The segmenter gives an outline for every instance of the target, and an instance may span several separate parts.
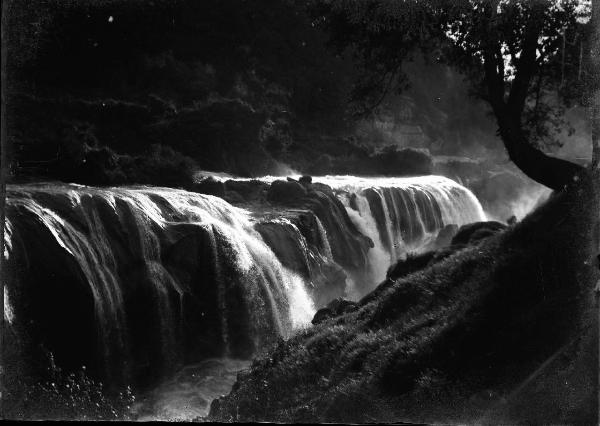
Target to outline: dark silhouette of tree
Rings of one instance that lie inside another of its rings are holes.
[[[438,60],[453,66],[467,77],[475,94],[488,102],[498,123],[498,132],[513,163],[532,179],[554,190],[561,190],[586,170],[580,165],[548,155],[543,149],[557,142],[557,136],[567,124],[563,118],[564,109],[581,100],[587,80],[585,62],[587,47],[586,25],[589,25],[590,5],[580,1],[570,0],[367,0],[361,1],[339,0],[309,0],[307,5],[316,23],[329,31],[332,44],[342,51],[350,47],[360,57],[364,72],[354,90],[353,99],[359,113],[369,112],[393,91],[403,90],[408,82],[401,65],[420,51],[435,52]]]

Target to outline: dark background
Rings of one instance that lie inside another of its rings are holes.
[[[283,0],[246,1],[242,0],[69,1],[47,0],[35,2],[15,0],[8,5],[8,151],[12,179],[56,179],[94,184],[150,183],[185,187],[194,170],[201,169],[251,176],[297,172],[317,174],[383,174],[404,175],[430,173],[431,161],[428,154],[492,158],[501,162],[507,159],[486,104],[471,97],[461,75],[435,60],[435,51],[428,55],[417,54],[405,68],[411,83],[405,92],[390,95],[370,115],[353,116],[349,98],[358,73],[353,51],[337,52],[327,46],[327,37],[310,20],[303,1]],[[583,129],[581,113],[573,111],[576,125]],[[569,155],[581,155],[581,150],[571,143]],[[419,150],[395,151],[408,147]]]

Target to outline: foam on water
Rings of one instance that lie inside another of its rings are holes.
[[[403,178],[386,177],[368,178],[349,176],[313,177],[313,181],[325,184],[338,191],[343,191],[354,197],[354,207],[350,204],[348,196],[341,198],[350,217],[358,228],[373,241],[374,246],[369,252],[369,269],[370,283],[360,291],[361,295],[371,290],[385,278],[385,273],[390,266],[409,252],[418,251],[427,246],[436,236],[438,231],[444,226],[450,224],[463,225],[472,222],[486,220],[486,216],[479,202],[472,192],[448,178],[437,176],[427,176]],[[384,216],[379,218],[373,214],[371,203],[378,201]],[[370,203],[364,195],[370,190],[375,195]],[[388,246],[384,245],[383,240],[388,241]],[[269,182],[274,178],[268,177]],[[438,209],[441,217],[437,216]]]
[[[322,255],[327,259],[331,260],[333,257],[332,251],[327,233],[322,223],[318,217],[316,217],[316,222],[319,234],[321,238],[321,241],[323,245],[323,251]]]
[[[369,271],[371,282],[382,282],[385,278],[388,267],[393,260],[390,254],[384,247],[374,218],[367,200],[363,195],[359,194],[355,197],[358,210],[351,209],[348,197],[342,197],[341,199],[347,211],[350,218],[362,233],[370,238],[374,242],[374,247],[368,252],[369,260]]]
[[[151,391],[141,396],[138,402],[134,405],[133,409],[138,421],[191,421],[208,415],[211,401],[216,398],[228,393],[236,379],[238,371],[249,367],[250,361],[225,358],[209,359],[199,363],[186,366],[174,375]]]
[[[170,225],[182,223],[203,228],[209,232],[213,246],[217,273],[221,261],[233,262],[246,289],[248,299],[256,306],[268,306],[272,321],[279,335],[287,337],[296,329],[309,324],[315,310],[303,282],[297,275],[283,267],[271,250],[254,229],[247,211],[232,206],[220,198],[168,188],[135,187],[103,189],[71,185],[9,185],[7,195],[9,210],[7,225],[7,250],[10,250],[12,222],[22,215],[29,215],[50,233],[60,247],[73,258],[84,275],[94,299],[95,312],[104,358],[114,358],[119,348],[127,348],[127,343],[123,333],[126,329],[123,294],[124,281],[116,261],[115,242],[108,237],[109,222],[119,223],[124,219],[120,216],[126,211],[134,228],[127,231],[128,235],[137,237],[137,251],[143,259],[157,305],[164,359],[169,359],[174,343],[174,331],[178,325],[177,314],[182,308],[173,306],[168,294],[173,292],[181,296],[189,290],[170,274],[162,263],[161,242]],[[223,340],[227,342],[227,317],[222,316]],[[258,328],[265,317],[252,310]],[[114,216],[108,219],[103,206],[107,206]],[[221,248],[217,242],[223,238],[227,243],[227,248]],[[228,284],[217,279],[216,286],[222,287]],[[226,302],[222,296],[219,301],[224,309]]]
[[[7,287],[3,287],[3,293],[4,319],[10,324],[12,324],[14,320],[14,312],[11,304],[9,295]]]
[[[299,224],[282,215],[262,222],[276,243],[284,236],[294,242],[293,253],[283,251],[291,263],[304,264],[307,274],[291,269],[276,253],[275,244],[257,230],[257,221],[248,210],[236,207],[217,197],[168,188],[137,186],[133,187],[99,188],[65,184],[8,185],[4,257],[9,262],[19,262],[18,255],[27,249],[28,241],[20,240],[20,227],[32,227],[50,236],[56,242],[56,249],[77,265],[92,296],[102,358],[119,362],[129,350],[128,315],[124,290],[129,284],[120,258],[125,244],[127,252],[139,257],[148,285],[152,297],[157,324],[161,358],[164,363],[176,364],[184,330],[184,317],[195,283],[184,280],[165,264],[166,252],[184,236],[206,236],[200,253],[206,259],[191,259],[197,263],[212,262],[211,274],[214,303],[220,315],[211,325],[223,344],[222,357],[186,367],[147,396],[144,407],[138,407],[142,419],[192,419],[206,414],[212,398],[228,391],[234,380],[234,373],[248,363],[231,359],[236,337],[231,331],[241,302],[231,296],[233,287],[242,293],[242,304],[248,313],[248,332],[256,350],[263,349],[259,331],[270,330],[284,338],[309,325],[315,311],[310,273],[324,264],[338,263],[342,246],[355,251],[354,259],[364,259],[363,252],[350,244],[365,244],[366,238],[344,238],[349,226],[335,226],[341,215],[348,225],[348,217],[359,233],[372,241],[372,247],[366,251],[366,271],[346,271],[346,296],[357,300],[384,280],[389,266],[408,253],[425,248],[446,224],[462,225],[486,219],[482,207],[471,192],[450,179],[438,176],[406,178],[367,178],[348,176],[313,177],[313,182],[326,184],[335,191],[335,216],[326,220],[313,215],[314,220]],[[15,319],[14,302],[4,290],[5,318],[12,323]],[[282,177],[267,176],[258,180],[271,182]],[[225,180],[232,177],[223,175],[215,178]]]
[[[355,299],[364,295],[384,279],[387,270],[390,266],[409,252],[417,252],[428,246],[437,235],[438,231],[446,225],[453,224],[460,226],[468,223],[487,220],[486,216],[481,205],[473,193],[466,188],[452,180],[441,176],[393,177],[319,176],[313,176],[311,182],[325,184],[334,189],[352,221],[359,230],[373,241],[373,247],[368,254],[369,267],[365,277],[356,278],[349,274],[347,295]],[[267,176],[256,179],[268,183],[283,179],[279,176]],[[380,209],[381,215],[374,214],[373,208]],[[299,179],[300,175],[293,175],[292,179]],[[370,199],[366,196],[370,190],[372,195]]]

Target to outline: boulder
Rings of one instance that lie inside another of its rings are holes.
[[[199,192],[199,193],[217,196],[221,197],[225,195],[225,184],[221,181],[216,180],[213,176],[209,176],[192,185],[191,189],[195,192]]]
[[[304,185],[308,185],[312,184],[312,177],[308,175],[304,175],[299,178],[299,182]]]
[[[227,191],[223,197],[223,199],[230,203],[235,205],[237,204],[241,204],[247,202],[247,199],[240,194],[240,193],[233,191]]]
[[[312,320],[312,324],[317,324],[331,318],[333,318],[358,309],[358,304],[355,302],[349,301],[342,298],[332,300],[325,308],[318,310]]]
[[[431,251],[419,254],[413,254],[409,253],[406,259],[400,260],[394,265],[390,267],[386,274],[388,279],[396,280],[419,270],[426,268],[434,257],[436,251]]]
[[[225,183],[228,199],[235,200],[241,198],[242,200],[247,202],[256,201],[262,198],[264,192],[268,185],[262,181],[256,180],[251,180],[247,181],[243,180],[227,180]]]
[[[334,192],[332,188],[329,186],[325,184],[320,183],[316,182],[318,183],[313,183],[309,186],[311,191],[316,191],[321,192],[330,196],[333,196]]]
[[[451,244],[454,245],[464,245],[477,242],[501,231],[507,228],[507,225],[496,221],[485,221],[483,222],[477,222],[465,225],[463,225],[452,239]]]
[[[287,203],[301,200],[306,195],[307,191],[301,184],[296,181],[291,181],[275,180],[271,185],[267,193],[267,198],[270,202],[286,204]]]

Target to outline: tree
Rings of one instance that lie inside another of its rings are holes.
[[[467,77],[475,94],[489,103],[498,125],[498,132],[512,162],[531,178],[554,190],[562,189],[587,170],[580,165],[548,155],[544,150],[557,142],[557,137],[567,125],[562,116],[565,108],[581,100],[586,80],[583,53],[586,49],[590,10],[589,2],[572,0],[309,0],[308,7],[316,23],[326,28],[331,35],[331,43],[340,50],[352,49],[363,64],[363,73],[355,88],[353,100],[362,114],[372,110],[393,90],[403,90],[407,82],[401,64],[419,52],[435,52],[437,59],[454,67]]]
[[[592,144],[593,152],[592,167],[597,171],[600,165],[600,83],[598,78],[590,78],[591,86],[590,84],[589,91],[591,95],[590,105],[592,126]],[[598,1],[594,0],[593,15],[591,19],[590,32],[590,53],[589,74],[593,76],[598,76],[600,72],[600,7],[598,7]]]

